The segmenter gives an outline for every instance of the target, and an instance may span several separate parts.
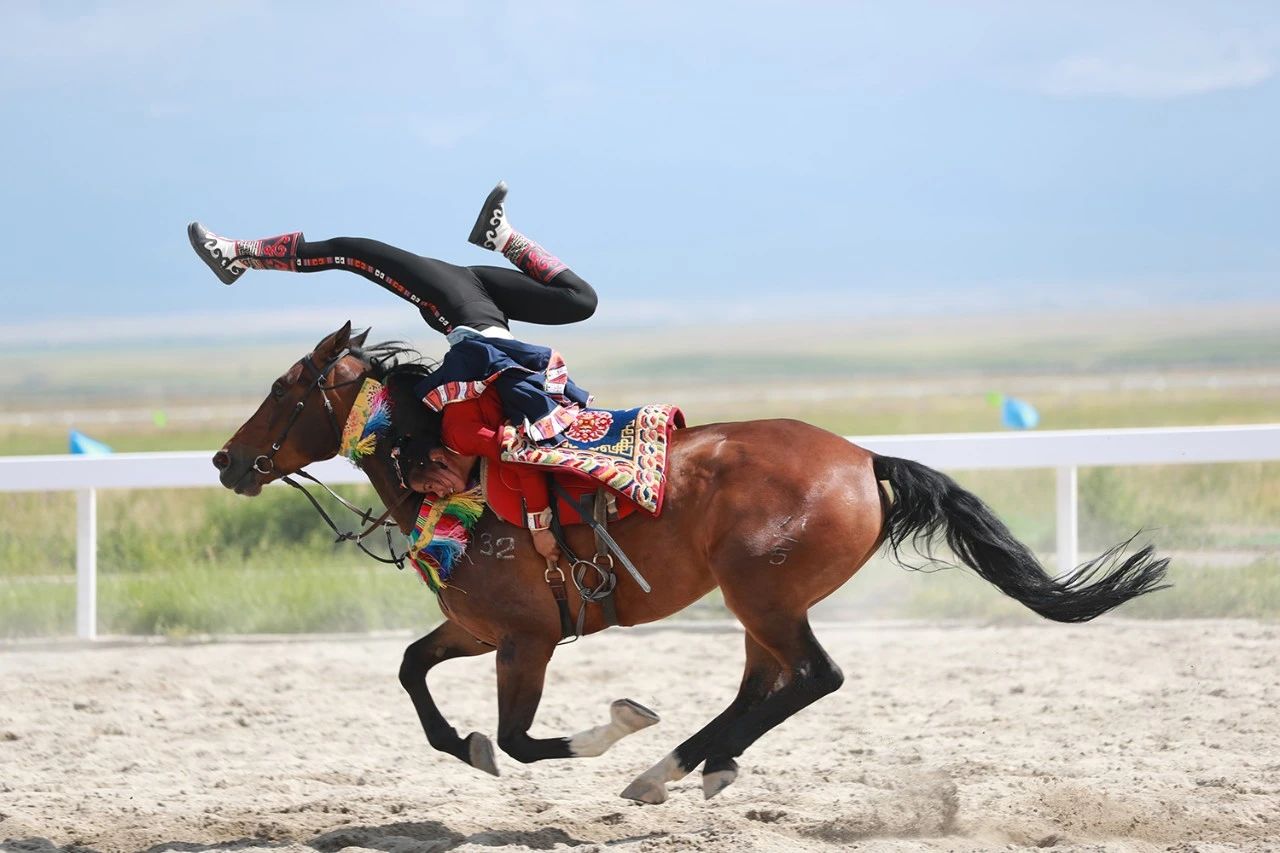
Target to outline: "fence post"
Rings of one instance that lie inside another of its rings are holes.
[[[96,604],[96,531],[96,493],[94,488],[77,490],[77,538],[76,542],[77,590],[76,626],[78,639],[95,640],[97,631]]]
[[[1061,576],[1073,569],[1078,562],[1078,470],[1076,466],[1060,466],[1056,470],[1056,538],[1057,576]]]

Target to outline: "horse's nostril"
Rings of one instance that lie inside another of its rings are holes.
[[[229,467],[231,460],[229,455],[225,450],[217,452],[213,457],[212,460],[213,465],[219,470],[224,470]]]

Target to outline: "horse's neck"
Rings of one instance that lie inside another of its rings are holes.
[[[406,535],[415,527],[422,501],[422,495],[405,496],[408,490],[401,486],[391,459],[391,440],[379,440],[373,453],[362,461],[361,467],[386,507],[391,508],[393,518]],[[391,410],[394,423],[397,411],[406,411],[406,407],[422,405],[403,381],[397,381],[394,377],[383,376],[382,380],[391,396]]]
[[[421,496],[406,497],[407,490],[400,486],[390,459],[389,450],[385,448],[379,448],[376,452],[366,459],[361,466],[385,507],[391,508],[393,517],[403,533],[408,534],[415,527],[421,503]]]

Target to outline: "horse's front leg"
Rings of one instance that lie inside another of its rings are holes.
[[[441,714],[426,684],[427,673],[438,663],[454,658],[472,656],[493,651],[493,647],[482,644],[452,621],[447,620],[430,633],[406,648],[399,672],[400,682],[411,698],[429,742],[434,748],[452,755],[472,766],[494,775],[499,775],[492,743],[487,736],[474,731],[465,739],[459,737],[457,732]]]
[[[546,668],[554,651],[556,641],[545,636],[518,635],[505,637],[499,642],[497,658],[499,721],[498,743],[502,750],[520,762],[527,763],[546,759],[594,756],[602,753],[624,736],[657,723],[658,715],[630,699],[620,699],[611,704],[611,722],[568,737],[533,738],[529,734],[543,690]]]

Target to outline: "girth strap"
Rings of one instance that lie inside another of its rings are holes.
[[[597,552],[591,560],[585,560],[578,556],[569,545],[565,535],[557,501],[551,501],[551,531],[562,553],[571,564],[570,577],[582,601],[575,625],[567,619],[568,611],[567,602],[560,597],[551,573],[561,571],[549,563],[548,573],[545,577],[555,596],[560,613],[563,642],[572,642],[582,636],[588,604],[600,604],[606,627],[613,627],[619,624],[614,593],[617,583],[617,576],[613,570],[614,562],[603,539],[597,537]],[[586,495],[583,501],[584,518],[592,518],[603,529],[607,521],[607,496],[602,488],[596,496]],[[588,578],[588,571],[594,571],[594,581]]]
[[[608,532],[604,525],[597,521],[590,507],[572,497],[552,476],[549,480],[549,485],[553,494],[575,509],[584,522],[594,531],[598,542],[603,542],[611,553],[619,560],[640,587],[646,594],[651,592],[651,587],[618,544]],[[560,540],[562,549],[564,549],[563,536],[556,537]]]
[[[596,554],[593,563],[602,577],[602,585],[606,580],[610,583],[607,593],[599,599],[606,625],[610,627],[618,625],[616,606],[613,590],[616,585],[616,577],[611,570],[611,562],[607,578],[604,577],[606,570],[600,567],[604,557],[608,556],[607,544],[597,533],[596,538]],[[607,526],[608,514],[608,493],[602,488],[596,492],[592,506],[594,520],[603,528]],[[582,582],[576,575],[577,568],[575,565],[575,580]],[[582,572],[585,578],[585,566]]]
[[[561,640],[575,641],[581,636],[582,614],[585,613],[586,601],[584,601],[580,613],[579,621],[576,633],[574,624],[571,618],[568,606],[568,599],[564,571],[548,559],[544,579],[550,588],[557,605],[561,632]]]

